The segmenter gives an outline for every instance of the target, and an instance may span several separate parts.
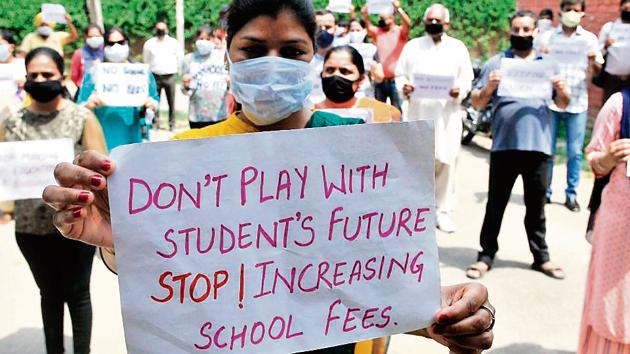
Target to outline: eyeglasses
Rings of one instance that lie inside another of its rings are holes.
[[[124,45],[125,45],[127,41],[125,40],[122,40],[118,41],[107,41],[106,44],[108,46],[114,46],[115,44]]]

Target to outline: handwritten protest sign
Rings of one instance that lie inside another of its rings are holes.
[[[612,26],[609,36],[610,38],[614,39],[617,44],[630,44],[630,24],[621,23],[615,22]]]
[[[358,118],[363,120],[367,123],[372,123],[374,115],[374,110],[369,108],[348,108],[346,109],[317,109],[320,111],[331,113],[339,116],[343,118]]]
[[[333,12],[340,13],[349,13],[351,8],[352,4],[351,0],[330,0],[327,9]]]
[[[148,96],[149,84],[149,66],[144,64],[99,63],[96,67],[95,81],[96,93],[105,106],[125,106],[138,107],[144,105]]]
[[[45,3],[41,5],[42,18],[45,23],[65,23],[66,21],[65,17],[66,13],[65,9],[63,5],[55,4]]]
[[[586,41],[564,40],[557,40],[552,42],[549,48],[549,53],[546,57],[560,65],[585,68],[588,66],[588,54],[589,48]]]
[[[368,12],[368,13],[373,14],[381,14],[385,13],[390,14],[394,12],[393,3],[392,5],[392,0],[367,0]]]
[[[371,62],[373,61],[377,51],[377,47],[373,44],[369,43],[351,43],[350,45],[356,49],[361,55],[364,63],[364,67],[366,71],[371,71]]]
[[[502,78],[498,90],[498,96],[521,98],[542,99],[551,99],[553,94],[551,80],[556,71],[556,63],[548,60],[538,60],[534,61],[508,58],[502,58],[501,63],[501,68]]]
[[[38,140],[18,142],[6,142],[0,143],[0,191],[0,201],[41,198],[43,190],[47,185],[55,184],[53,173],[55,166],[61,162],[72,162],[74,155],[73,144],[70,139],[61,139],[57,140]]]
[[[17,94],[17,85],[15,80],[15,76],[16,66],[12,64],[0,64],[0,94]]]
[[[450,90],[454,87],[455,76],[446,76],[417,73],[413,74],[413,80],[414,90],[412,94],[413,98],[448,99],[450,96]]]
[[[437,248],[434,231],[434,134],[431,120],[411,123],[350,126],[228,136],[207,139],[121,146],[112,152],[118,171],[108,180],[110,205],[127,345],[130,353],[246,353],[250,354],[287,353],[308,350],[418,329],[429,325],[440,304],[440,293]],[[162,163],[149,162],[158,155]]]
[[[626,44],[614,44],[608,48],[608,54],[607,58],[606,71],[611,74],[616,75],[630,75],[630,43]]]

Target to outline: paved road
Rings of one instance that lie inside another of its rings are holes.
[[[558,203],[547,207],[548,226],[548,240],[553,260],[564,267],[568,275],[565,281],[554,280],[528,269],[531,260],[522,223],[524,215],[521,181],[518,181],[506,214],[500,238],[501,250],[494,269],[481,282],[490,289],[492,303],[498,308],[495,344],[490,354],[566,354],[575,352],[590,248],[583,237],[587,213],[571,213]],[[44,353],[38,292],[30,272],[15,243],[12,224],[0,227],[0,354]],[[459,224],[458,232],[452,235],[438,234],[443,284],[465,282],[464,268],[475,259],[480,227],[484,212],[487,186],[488,162],[487,139],[475,138],[478,143],[462,151],[458,168],[460,178],[457,183],[460,202],[455,217]],[[116,277],[108,272],[99,260],[95,260],[92,282],[94,321],[92,346],[94,354],[117,354],[125,351]],[[390,354],[429,353],[447,353],[445,349],[427,340],[401,335],[393,338]],[[581,200],[585,203],[592,181],[586,178],[580,189]],[[69,318],[66,311],[66,348],[71,348],[71,332]],[[564,176],[564,166],[559,166],[555,176]],[[557,178],[556,190],[562,190],[562,180]],[[160,139],[166,138],[166,132],[160,132]],[[556,200],[561,203],[563,199],[559,193]]]

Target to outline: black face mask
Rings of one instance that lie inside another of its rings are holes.
[[[166,35],[166,31],[163,29],[160,29],[156,30],[156,36],[160,37],[164,37]]]
[[[34,100],[43,103],[47,103],[53,100],[58,96],[62,94],[63,90],[63,86],[60,80],[50,80],[42,82],[36,82],[31,80],[27,80],[24,86],[24,90],[31,95]]]
[[[525,51],[529,50],[533,48],[533,43],[534,39],[533,36],[524,36],[511,35],[510,38],[511,45],[512,49],[519,51]]]
[[[336,75],[330,77],[322,78],[322,86],[325,96],[333,102],[337,103],[341,103],[349,101],[355,94],[353,86],[353,81],[344,78]]]
[[[386,29],[387,27],[387,22],[386,24],[385,19],[381,18],[380,18],[378,23],[378,27],[383,28],[381,29]]]
[[[443,24],[439,23],[432,23],[428,24],[425,24],[425,31],[430,35],[436,35],[441,34],[444,32],[444,28]]]
[[[621,17],[622,21],[626,22],[630,22],[630,10],[623,10],[621,13]]]

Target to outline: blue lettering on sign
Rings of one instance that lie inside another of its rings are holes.
[[[127,75],[144,75],[146,74],[144,69],[135,69],[127,67],[124,68],[124,73]]]
[[[110,92],[114,92],[114,93],[119,91],[118,84],[103,84],[102,87],[102,92],[105,93]]]
[[[136,95],[143,94],[145,91],[144,87],[140,86],[130,85],[127,88],[127,94],[134,95]]]

